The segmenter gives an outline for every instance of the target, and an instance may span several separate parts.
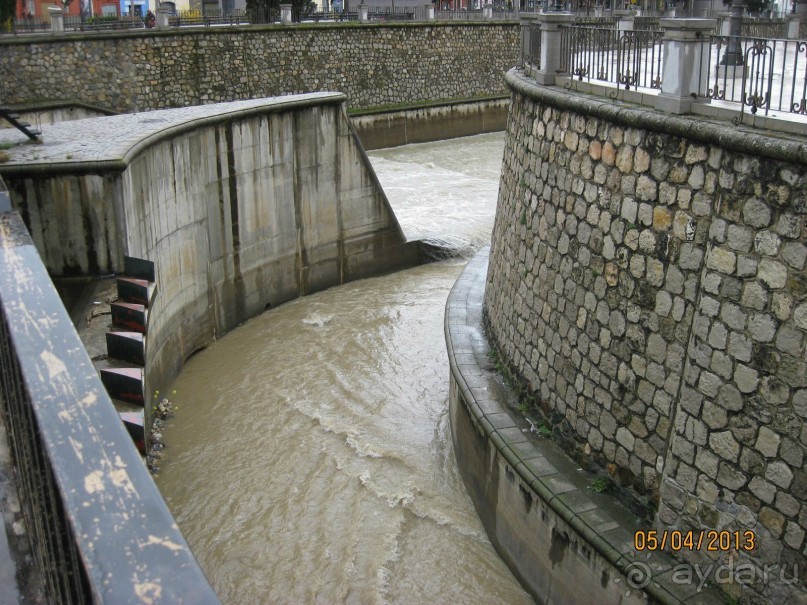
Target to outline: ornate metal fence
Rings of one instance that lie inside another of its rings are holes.
[[[772,112],[807,114],[807,41],[739,37],[741,38],[714,36],[710,38],[710,63],[707,89],[705,95],[711,99],[742,104],[743,113],[747,110],[754,114],[768,115]]]
[[[0,387],[0,415],[7,431],[17,477],[20,498],[37,565],[43,576],[49,603],[218,603],[125,430],[65,310],[19,215],[8,211],[8,196],[0,179]]]
[[[662,48],[661,43],[662,31],[622,31],[611,29],[571,26],[563,28],[561,36],[561,71],[565,74],[576,78],[581,81],[596,81],[614,84],[629,90],[640,87],[651,88],[660,88],[662,68]]]

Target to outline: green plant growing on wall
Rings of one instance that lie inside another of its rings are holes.
[[[536,429],[539,435],[540,435],[547,438],[551,436],[552,432],[551,428],[545,424],[541,423]]]
[[[498,354],[495,350],[491,350],[488,354],[488,357],[496,371],[501,374],[504,374],[504,367]]]
[[[594,479],[589,483],[588,488],[591,491],[598,493],[603,493],[607,491],[610,487],[609,481],[601,477],[599,477]]]
[[[521,225],[526,225],[527,222],[526,211],[525,209],[524,211],[522,211],[519,221]]]

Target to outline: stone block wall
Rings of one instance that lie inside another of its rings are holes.
[[[620,107],[527,83],[514,71],[506,78],[515,92],[511,108],[485,301],[490,334],[507,362],[532,391],[553,423],[555,434],[580,459],[594,460],[656,503],[659,528],[752,530],[761,547],[753,552],[692,552],[693,559],[734,558],[760,568],[765,564],[785,566],[804,578],[807,487],[802,458],[807,442],[807,271],[807,177],[803,176],[804,142],[773,140],[725,125]],[[794,587],[786,582],[731,588],[779,597]]]
[[[0,38],[0,77],[13,85],[0,88],[0,105],[71,99],[124,112],[141,111],[317,91],[339,91],[345,93],[351,108],[365,108],[432,100],[458,99],[506,93],[502,75],[517,60],[519,31],[517,23],[478,23],[402,24],[228,28],[196,28],[176,30],[15,38]]]

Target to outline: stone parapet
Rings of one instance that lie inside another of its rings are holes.
[[[73,100],[123,112],[172,108],[315,91],[338,90],[346,94],[350,108],[368,108],[428,101],[463,99],[508,93],[501,75],[518,61],[519,29],[518,23],[482,21],[467,23],[348,24],[210,28],[187,28],[126,32],[14,37],[0,37],[0,77],[18,84],[0,88],[0,104],[5,106],[50,100]]]

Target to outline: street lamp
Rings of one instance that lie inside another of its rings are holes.
[[[731,66],[744,65],[742,49],[740,43],[740,38],[742,26],[742,19],[744,0],[734,0],[731,6],[729,40],[726,51],[720,62],[721,65]]]

